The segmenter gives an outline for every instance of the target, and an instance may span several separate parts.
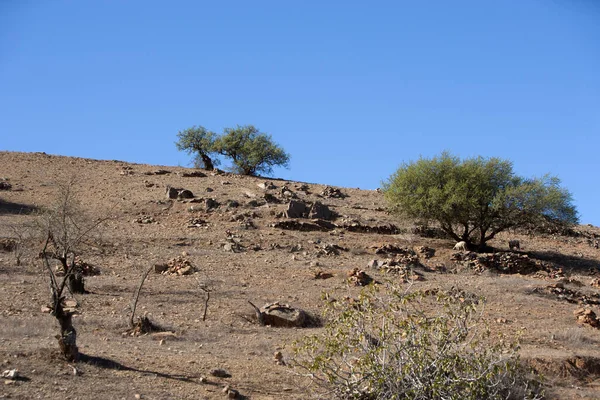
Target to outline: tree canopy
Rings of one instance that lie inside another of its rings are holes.
[[[220,160],[214,159],[212,155],[215,154],[214,145],[217,135],[214,133],[201,126],[192,126],[192,127],[179,132],[177,136],[179,140],[176,143],[177,150],[185,151],[189,154],[195,154],[195,158],[194,165],[209,170],[213,170]]]
[[[577,212],[569,191],[561,187],[559,178],[548,175],[541,178],[527,179],[514,174],[512,162],[496,158],[487,158],[479,157],[462,160],[445,151],[440,156],[429,159],[421,158],[417,162],[405,163],[383,184],[385,196],[392,208],[396,213],[421,220],[425,222],[436,221],[449,236],[457,240],[465,241],[469,246],[476,245],[481,249],[500,232],[512,228],[537,226],[541,224],[549,223],[559,226],[564,226],[578,222]]]
[[[239,126],[235,128],[226,128],[223,134],[215,141],[214,150],[223,155],[231,158],[234,165],[234,169],[238,172],[245,175],[255,175],[258,173],[271,174],[273,166],[279,166],[288,167],[290,156],[279,146],[273,141],[271,135],[260,132],[257,128],[251,125]]]
[[[213,170],[215,166],[219,164],[219,159],[214,156],[222,155],[231,158],[233,171],[244,175],[271,174],[274,166],[289,167],[290,156],[280,146],[275,143],[270,135],[261,132],[252,125],[238,126],[234,128],[225,128],[222,135],[218,135],[201,126],[194,126],[178,133],[177,149],[186,151],[190,154],[195,154],[195,166]]]

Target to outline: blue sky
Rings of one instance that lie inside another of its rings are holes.
[[[374,190],[403,162],[450,151],[462,157],[495,156],[511,160],[518,174],[528,177],[555,174],[572,193],[583,223],[600,224],[598,173],[600,169],[600,2],[589,0],[530,0],[334,1],[62,1],[0,0],[0,150],[45,152],[55,154],[166,165],[188,165],[191,157],[175,149],[176,132],[196,124],[217,132],[236,125],[252,124],[268,134],[292,155],[290,169],[275,169],[274,177]]]

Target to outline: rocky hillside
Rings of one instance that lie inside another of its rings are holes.
[[[0,152],[0,313],[0,361],[7,374],[0,398],[183,398],[307,399],[307,380],[289,367],[292,342],[305,335],[319,332],[322,293],[339,300],[355,298],[365,283],[391,281],[409,288],[456,288],[487,298],[483,316],[493,331],[521,339],[523,358],[546,376],[550,398],[599,398],[598,377],[600,370],[600,323],[596,316],[600,302],[598,228],[582,225],[566,233],[505,233],[490,243],[497,252],[483,255],[452,250],[454,243],[432,228],[422,228],[387,213],[383,196],[380,192],[210,172],[186,168],[134,164],[121,161],[101,161],[34,153]],[[56,322],[46,311],[49,301],[48,280],[38,256],[42,246],[34,228],[39,212],[56,204],[58,183],[72,182],[88,221],[104,220],[79,256],[85,269],[87,294],[75,295],[71,304],[77,313],[74,319],[82,361],[74,365],[59,359]],[[129,330],[130,304],[145,270],[152,270],[143,286],[137,307],[138,314],[147,316],[162,331],[136,335]],[[508,239],[519,240],[521,249],[509,252]]]

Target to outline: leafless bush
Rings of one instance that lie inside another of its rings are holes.
[[[70,361],[77,361],[79,353],[76,341],[76,331],[72,324],[72,317],[75,311],[72,307],[68,307],[65,302],[68,297],[65,293],[67,288],[73,293],[85,293],[82,274],[78,270],[76,264],[76,256],[86,248],[86,242],[106,219],[93,220],[85,215],[81,208],[76,195],[76,181],[72,179],[66,182],[57,183],[58,193],[54,204],[40,214],[37,220],[37,230],[43,241],[43,247],[40,254],[44,268],[48,274],[51,297],[51,314],[56,318],[60,325],[59,346],[64,357]],[[60,262],[62,277],[58,275],[51,265],[50,260],[56,260]]]

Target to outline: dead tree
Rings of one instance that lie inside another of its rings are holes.
[[[73,309],[65,306],[67,289],[74,293],[85,293],[83,277],[77,266],[76,261],[77,254],[85,247],[85,240],[108,218],[93,220],[89,219],[81,212],[74,189],[76,183],[72,180],[64,184],[57,184],[59,191],[55,204],[40,215],[38,222],[38,230],[42,236],[44,245],[40,255],[45,269],[48,274],[51,298],[51,313],[58,321],[60,328],[58,339],[59,346],[63,355],[68,361],[75,362],[78,358],[77,336],[76,331],[72,324]],[[62,277],[51,267],[50,260],[59,260]]]

